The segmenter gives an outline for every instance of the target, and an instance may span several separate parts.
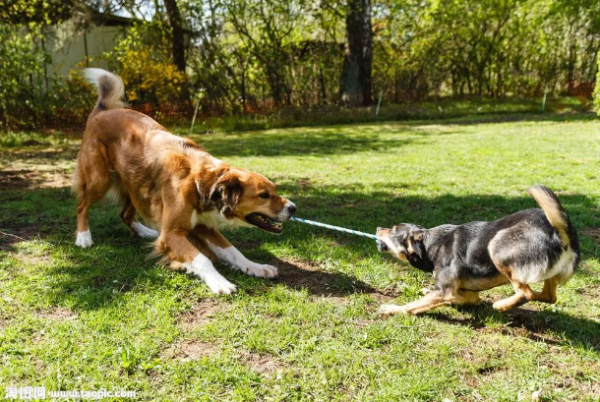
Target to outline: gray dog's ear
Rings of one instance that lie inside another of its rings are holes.
[[[424,233],[422,230],[418,230],[411,233],[408,238],[407,245],[406,249],[408,254],[414,254],[421,259],[424,257],[425,251],[424,245],[423,243]]]
[[[209,197],[215,203],[222,214],[230,213],[238,204],[243,194],[243,185],[237,176],[232,174],[226,174],[215,183],[211,189]]]
[[[422,241],[424,233],[421,231],[417,231],[419,232],[413,232],[415,233],[411,234],[411,240],[416,241]]]

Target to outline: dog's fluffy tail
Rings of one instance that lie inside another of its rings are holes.
[[[124,93],[124,84],[120,77],[103,69],[97,68],[88,68],[84,70],[84,75],[87,81],[96,86],[98,90],[98,100],[95,107],[95,110],[106,110],[126,107],[125,104],[122,100]]]
[[[538,185],[529,189],[528,192],[544,212],[550,224],[554,227],[558,234],[564,247],[568,247],[571,243],[570,232],[570,220],[555,194],[548,188],[544,186]]]

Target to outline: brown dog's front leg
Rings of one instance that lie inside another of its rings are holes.
[[[218,259],[227,263],[233,267],[240,270],[248,275],[257,277],[272,278],[277,276],[278,272],[276,267],[269,265],[256,263],[248,259],[238,250],[216,229],[210,229],[202,226],[198,226],[193,230],[193,235],[205,243],[212,253],[214,253]]]
[[[202,279],[213,292],[217,294],[230,294],[236,291],[236,286],[232,284],[217,271],[209,258],[192,244],[187,238],[188,231],[183,229],[169,230],[164,227],[155,243],[155,247],[158,252],[168,256],[171,261],[176,261],[185,269],[188,274],[192,274]]]

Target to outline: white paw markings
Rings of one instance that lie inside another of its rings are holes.
[[[278,275],[278,271],[276,267],[270,265],[264,264],[257,264],[250,261],[251,265],[245,268],[244,267],[244,272],[249,275],[261,278],[273,278]]]
[[[222,276],[219,278],[210,278],[205,279],[205,282],[212,292],[216,294],[221,294],[228,295],[234,293],[237,289],[235,285],[231,283]]]
[[[203,280],[213,293],[229,295],[237,290],[236,286],[223,277],[214,267],[211,261],[205,256],[201,254],[198,254],[191,263],[184,264],[187,273],[192,274],[199,277]]]
[[[88,230],[87,230],[83,232],[79,232],[78,231],[76,240],[75,245],[82,248],[88,248],[92,246],[93,244],[91,233],[88,228]]]
[[[158,238],[160,233],[157,231],[149,228],[145,226],[138,222],[133,222],[131,226],[132,229],[141,237],[147,239],[154,239]]]

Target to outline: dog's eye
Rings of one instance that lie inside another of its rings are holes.
[[[260,198],[265,199],[269,199],[270,197],[270,196],[269,192],[264,192],[259,195]]]

